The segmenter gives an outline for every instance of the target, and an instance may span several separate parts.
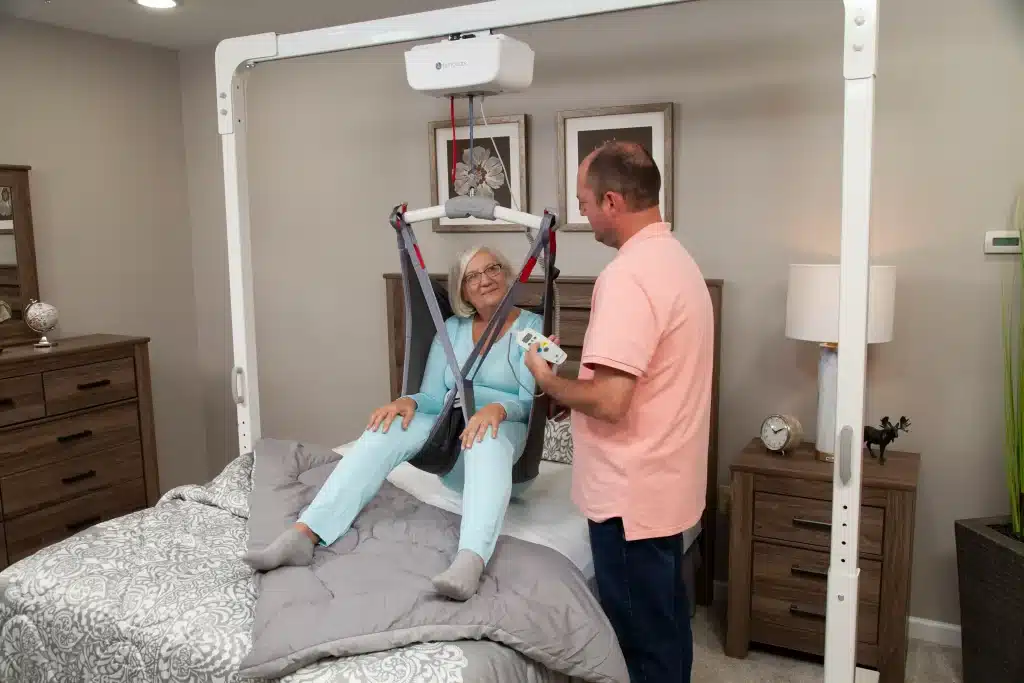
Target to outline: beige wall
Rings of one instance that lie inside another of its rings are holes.
[[[176,53],[26,22],[0,21],[0,162],[31,165],[33,215],[41,297],[60,309],[59,337],[96,332],[151,336],[151,363],[161,488],[204,480],[208,471],[196,366],[196,298],[194,294],[178,67]]]
[[[555,204],[554,117],[559,109],[668,100],[676,102],[676,235],[697,257],[706,275],[725,280],[721,414],[722,482],[727,481],[728,464],[770,411],[792,411],[814,429],[816,348],[783,338],[787,264],[838,258],[842,108],[840,2],[718,0],[711,2],[508,31],[532,44],[537,53],[536,84],[526,93],[489,100],[487,114],[529,113],[531,210]],[[1004,227],[1013,191],[1024,175],[1024,68],[1021,20],[1011,14],[1012,0],[908,0],[883,4],[872,247],[876,262],[898,266],[896,340],[870,352],[867,418],[907,414],[914,427],[897,445],[924,453],[917,521],[912,614],[947,622],[959,622],[952,523],[955,518],[1005,511],[1000,450],[999,279],[1004,268],[981,253],[983,231]],[[337,444],[356,437],[369,410],[388,398],[382,273],[397,267],[393,234],[385,223],[390,207],[404,200],[417,207],[429,203],[427,121],[446,119],[446,104],[411,93],[404,82],[401,46],[259,66],[250,81],[252,205],[257,327],[265,434]],[[226,443],[233,437],[232,410],[221,382],[230,364],[224,254],[210,54],[205,51],[182,59],[201,352],[210,419],[228,421]],[[566,274],[596,274],[613,254],[578,233],[562,237],[559,262]],[[417,233],[432,269],[441,269],[468,238]],[[520,236],[484,236],[518,259],[526,242]]]

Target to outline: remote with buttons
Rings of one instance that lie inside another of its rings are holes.
[[[567,355],[561,348],[539,333],[532,329],[528,328],[519,332],[516,337],[517,343],[523,348],[528,350],[532,344],[538,344],[538,351],[540,356],[545,360],[555,365],[561,365],[567,359]]]

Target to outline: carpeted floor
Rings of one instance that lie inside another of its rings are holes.
[[[823,669],[821,664],[794,656],[783,656],[752,648],[745,659],[729,658],[724,653],[723,642],[718,630],[711,622],[708,611],[700,607],[693,621],[695,647],[692,683],[822,683]],[[911,641],[911,648],[908,655],[906,683],[962,683],[958,649],[942,647],[919,641]]]

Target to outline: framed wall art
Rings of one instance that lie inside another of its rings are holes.
[[[528,212],[527,153],[527,118],[525,114],[489,117],[485,125],[482,118],[474,119],[471,151],[469,119],[456,120],[454,128],[454,146],[452,121],[438,121],[429,123],[431,206],[444,204],[449,198],[457,195],[490,197],[506,208]],[[433,221],[433,230],[437,232],[506,232],[521,231],[522,227],[502,221],[489,221],[470,217],[461,219],[443,218]]]
[[[661,173],[662,186],[660,203],[664,220],[671,224],[673,220],[673,103],[640,104],[562,111],[557,114],[557,170],[559,218],[565,231],[590,231],[590,226],[586,218],[580,214],[578,204],[575,198],[578,166],[588,154],[608,140],[624,140],[643,144],[650,152]]]
[[[6,186],[0,186],[0,233],[6,233],[13,234],[14,228],[14,211],[13,188]]]

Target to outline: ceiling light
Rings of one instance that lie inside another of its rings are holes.
[[[182,5],[182,0],[134,0],[135,3],[146,8],[157,9],[172,9]]]

